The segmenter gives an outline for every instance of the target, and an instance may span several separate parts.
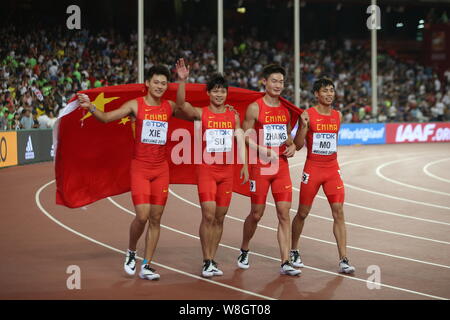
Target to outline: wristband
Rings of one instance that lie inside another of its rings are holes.
[[[93,113],[94,113],[95,109],[96,111],[96,106],[92,104],[91,103],[91,107],[89,109],[90,112]]]

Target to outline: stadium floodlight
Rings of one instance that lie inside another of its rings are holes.
[[[243,14],[247,13],[246,12],[246,8],[244,7],[239,7],[238,9],[237,7],[237,12]]]
[[[423,29],[424,27],[423,23],[422,25],[421,23],[420,26],[419,24],[417,28],[419,29]]]
[[[397,26],[395,27],[400,28],[404,26],[404,24],[400,22],[395,25]]]
[[[419,19],[419,24],[424,24],[424,20],[422,18],[420,21]]]

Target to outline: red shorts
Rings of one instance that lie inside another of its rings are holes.
[[[132,198],[134,205],[147,204],[159,205],[164,206],[166,203],[168,195],[169,179],[169,169],[168,162],[166,161],[156,164],[133,159],[131,163],[130,173],[131,177],[131,188]]]
[[[292,185],[288,162],[286,158],[280,156],[280,160],[276,163],[272,163],[272,168],[268,165],[255,164],[249,166],[251,201],[252,204],[265,204],[269,188],[270,186],[275,202],[283,201],[288,202],[292,202]]]
[[[215,201],[217,206],[224,207],[228,207],[231,201],[233,186],[233,180],[234,172],[233,165],[210,165],[203,164],[195,166],[196,170],[199,199],[200,202]]]
[[[339,165],[338,165],[337,161],[327,162],[322,162],[307,160],[304,167],[302,177],[302,181],[300,185],[300,204],[304,205],[311,206],[320,186],[322,186],[329,203],[343,203],[345,194],[344,189],[344,184],[341,178]]]

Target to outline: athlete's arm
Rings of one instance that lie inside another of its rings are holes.
[[[298,121],[298,129],[296,133],[296,135],[294,139],[294,144],[296,145],[296,149],[297,151],[301,149],[304,146],[306,135],[309,129],[309,116],[307,111],[306,113],[306,109],[301,115]]]
[[[290,121],[287,126],[287,139],[285,142],[286,146],[287,146],[283,153],[286,157],[293,157],[295,153],[296,149],[296,145],[295,145],[291,136],[292,127],[291,126]]]
[[[185,84],[186,80],[189,76],[189,67],[186,67],[183,57],[177,61],[176,65],[179,82],[177,93],[176,103],[173,108],[173,114],[175,117],[190,121],[201,120],[201,111],[198,110],[202,108],[195,108],[189,103],[185,101]]]
[[[112,122],[113,121],[118,120],[131,114],[137,116],[137,100],[132,100],[125,102],[122,106],[117,109],[108,112],[104,112],[96,108],[91,102],[89,98],[86,94],[77,94],[79,102],[81,107],[88,109],[95,118],[104,123]]]
[[[259,108],[258,103],[254,102],[247,107],[245,118],[242,124],[242,128],[245,134],[245,141],[247,145],[256,150],[258,150],[258,144],[254,141],[253,137],[256,137],[257,134],[254,128],[256,120],[257,120],[259,112]]]
[[[244,135],[244,132],[241,127],[240,122],[240,118],[237,112],[235,114],[235,135],[237,142],[237,148],[238,156],[243,166],[240,173],[240,178],[243,179],[242,185],[243,184],[244,184],[248,181],[249,177],[248,168],[247,154]]]
[[[266,154],[269,159],[277,159],[278,155],[270,148],[265,148],[264,146],[258,145],[255,139],[258,133],[255,131],[254,126],[259,114],[259,107],[257,103],[253,101],[247,108],[245,119],[242,126],[244,131],[245,141],[248,146],[253,149],[259,152],[259,154]]]

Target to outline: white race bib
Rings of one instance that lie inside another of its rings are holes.
[[[233,135],[233,129],[206,129],[205,133],[206,137],[206,152],[227,152],[231,151],[232,147]]]
[[[168,122],[163,121],[149,120],[143,120],[143,123],[141,135],[141,143],[151,144],[166,145],[168,126]]]
[[[287,125],[285,124],[265,124],[267,125],[263,125],[264,143],[265,146],[278,147],[282,145],[287,139],[288,138],[287,133]]]
[[[314,154],[325,155],[331,155],[337,152],[337,133],[313,133],[312,153]]]

